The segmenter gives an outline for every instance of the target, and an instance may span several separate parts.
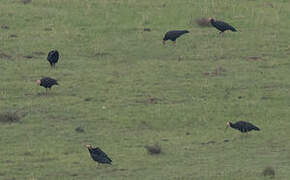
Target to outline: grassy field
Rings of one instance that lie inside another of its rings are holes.
[[[195,180],[251,180],[268,179],[261,172],[268,166],[275,170],[275,179],[287,180],[290,175],[290,120],[290,80],[289,76],[290,34],[290,2],[286,0],[148,0],[36,0],[24,5],[20,0],[1,0],[0,5],[0,122],[0,180],[41,180],[118,179]],[[201,17],[213,17],[228,22],[240,31],[236,33],[228,32],[221,37],[216,29],[208,27],[199,27],[194,20]],[[89,143],[98,146],[106,152],[113,160],[113,166],[101,165],[97,167],[91,159],[85,145]],[[246,136],[231,128],[224,132],[226,121],[249,121],[261,128],[261,132],[253,132]],[[186,29],[191,32],[179,38],[175,46],[169,41],[163,47],[162,40],[164,32],[176,29]],[[36,80],[43,76],[48,76],[59,80],[60,86],[52,88],[48,95],[44,94],[45,90],[37,85]],[[55,69],[50,69],[49,64],[46,60],[47,52],[53,49],[59,50],[61,58]],[[162,152],[158,155],[150,155],[144,147],[156,143],[161,146]],[[19,122],[5,122],[5,112],[19,117]],[[84,132],[75,131],[79,126]],[[151,32],[146,32],[143,28],[150,28]]]

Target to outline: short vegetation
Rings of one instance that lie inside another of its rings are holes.
[[[157,179],[162,180],[192,179],[207,180],[263,180],[271,177],[262,172],[267,164],[275,166],[275,179],[289,179],[290,175],[290,119],[290,80],[289,76],[290,62],[290,0],[74,0],[1,0],[0,5],[0,137],[0,180],[80,180],[84,179],[113,180]],[[236,28],[237,32],[227,31],[222,34],[216,29],[202,22],[198,25],[195,19],[211,17],[223,21]],[[100,148],[113,160],[112,165],[98,164],[91,159],[87,144]],[[262,129],[245,134],[233,129],[224,130],[228,121],[232,122],[243,121],[249,122]],[[172,30],[188,30],[189,32],[179,37],[175,44],[168,40],[164,46],[162,42],[165,33]],[[46,93],[45,89],[37,84],[43,77],[50,77],[58,81],[59,86],[54,86]],[[51,50],[58,50],[59,58],[55,68],[51,68],[46,58]],[[154,146],[150,142],[158,142],[161,148]]]

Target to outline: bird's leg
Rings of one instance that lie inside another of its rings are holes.
[[[100,164],[101,163],[96,163],[96,168],[98,168],[99,170]]]
[[[176,45],[176,41],[173,41],[173,45],[175,46]]]
[[[46,87],[46,94],[45,92],[46,96],[48,91]]]
[[[219,34],[223,36],[224,34],[224,32],[222,30]]]

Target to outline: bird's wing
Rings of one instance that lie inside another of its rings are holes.
[[[226,30],[228,29],[234,31],[236,31],[236,29],[232,26],[225,22],[221,21],[216,21],[217,26],[218,26]]]
[[[169,39],[173,40],[174,41],[178,38],[185,33],[186,33],[186,31],[174,30],[176,31],[172,31],[169,33],[168,34]]]
[[[44,81],[44,83],[49,84],[47,85],[51,86],[55,84],[58,85],[57,80],[50,78],[45,78]]]
[[[255,130],[259,130],[257,131],[261,130],[256,126],[250,123],[247,124],[249,130],[250,129],[253,130],[251,129]]]
[[[51,51],[48,53],[47,60],[50,60],[53,53],[53,51]]]
[[[56,50],[54,55],[55,57],[55,61],[57,62],[59,58],[59,52],[57,51]]]
[[[246,126],[246,122],[242,121],[239,121],[235,123],[231,126],[234,128],[239,130],[243,132]]]
[[[58,51],[50,51],[47,57],[47,60],[54,62],[57,62],[59,58],[59,54]]]
[[[92,153],[96,155],[102,155],[102,153],[105,153],[99,148],[92,148]]]
[[[170,37],[174,34],[173,31],[168,31],[165,35],[166,40],[167,39],[172,38]]]
[[[215,27],[220,30],[225,30],[227,25],[227,23],[220,21],[216,21],[214,24]]]
[[[176,33],[175,33],[177,37],[178,37],[186,33],[186,31],[176,31]]]
[[[105,158],[109,161],[112,162],[112,161],[105,152],[104,153],[101,149],[97,148],[95,148],[94,147],[93,152],[95,152],[97,156],[100,156]]]

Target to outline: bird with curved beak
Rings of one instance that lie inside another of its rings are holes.
[[[221,35],[222,34],[226,31],[229,30],[230,30],[234,32],[238,31],[234,28],[234,27],[223,21],[219,21],[211,17],[208,19],[212,26],[219,30]]]
[[[105,152],[104,152],[98,147],[93,148],[90,144],[87,144],[86,147],[88,148],[91,158],[99,164],[111,164],[112,162],[112,161]]]
[[[227,122],[226,126],[226,130],[229,126],[232,128],[238,130],[243,133],[247,133],[253,130],[257,131],[261,131],[259,130],[261,129],[252,124],[248,122],[243,121],[239,121],[235,123]]]
[[[51,89],[51,87],[55,85],[59,85],[57,81],[57,80],[54,79],[49,77],[44,77],[41,79],[37,80],[37,84],[40,86],[43,86],[46,90],[46,95],[47,93],[47,89]]]
[[[189,33],[189,31],[187,30],[172,30],[167,32],[166,31],[166,35],[165,33],[162,43],[163,41],[163,45],[165,45],[165,43],[168,39],[169,40],[173,41],[174,46],[176,43],[176,39],[183,35],[184,34]]]

